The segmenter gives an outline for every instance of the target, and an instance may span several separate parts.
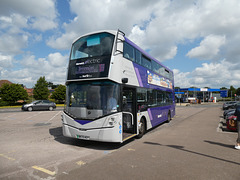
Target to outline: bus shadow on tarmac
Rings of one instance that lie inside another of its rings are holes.
[[[53,128],[49,129],[49,133],[54,137],[54,140],[62,144],[70,145],[74,146],[88,148],[88,149],[105,150],[113,150],[118,149],[128,143],[135,140],[134,139],[134,138],[127,140],[127,141],[120,144],[121,143],[114,143],[93,141],[83,140],[72,138],[67,137],[63,136],[63,134],[62,127],[55,127],[57,128]]]

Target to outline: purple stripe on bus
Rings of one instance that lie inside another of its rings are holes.
[[[141,78],[138,68],[135,67],[135,70],[139,84],[139,86],[143,87],[142,79]]]
[[[75,120],[76,122],[82,125],[92,122],[93,121],[83,120]]]

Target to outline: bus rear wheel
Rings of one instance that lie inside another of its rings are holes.
[[[137,137],[137,138],[141,139],[139,138],[143,138],[142,137],[145,133],[146,125],[145,120],[142,118],[141,118],[138,129],[139,133]]]

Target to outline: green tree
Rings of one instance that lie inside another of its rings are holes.
[[[240,93],[240,89],[239,87],[236,91],[236,93],[239,97]]]
[[[227,90],[227,88],[226,87],[222,87],[222,88],[219,89],[221,90]]]
[[[59,85],[54,91],[52,94],[51,98],[52,98],[59,101],[63,102],[65,100],[66,92],[66,86],[62,85]]]
[[[230,86],[230,89],[228,91],[228,97],[234,97],[235,92],[236,94],[236,89],[232,86]]]
[[[45,79],[45,76],[41,77],[40,77],[34,87],[33,94],[34,98],[40,100],[40,99],[44,100],[48,99],[50,93],[49,92],[48,87],[48,83]]]
[[[3,85],[0,90],[0,96],[2,99],[2,100],[10,103],[14,103],[18,101],[19,100],[26,100],[28,99],[28,95],[26,90],[19,84],[3,84]]]

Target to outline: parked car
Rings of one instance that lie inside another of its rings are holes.
[[[235,112],[235,108],[234,111],[229,111],[231,112],[227,113],[225,118],[226,120],[230,117],[234,115]]]
[[[56,108],[56,104],[55,103],[48,100],[36,100],[29,104],[26,104],[22,106],[22,110],[26,110],[30,111],[35,110],[49,110],[51,111],[55,109]]]
[[[227,129],[228,129],[232,131],[237,131],[237,117],[233,115],[229,117],[228,117],[227,121],[226,119]]]
[[[237,102],[235,101],[228,101],[230,102],[225,102],[223,105],[223,110],[231,109],[235,109],[237,104]]]
[[[225,117],[230,116],[227,114],[232,114],[233,113],[234,115],[235,109],[227,109],[229,110],[225,110],[223,113],[223,115],[224,119],[228,119]]]

